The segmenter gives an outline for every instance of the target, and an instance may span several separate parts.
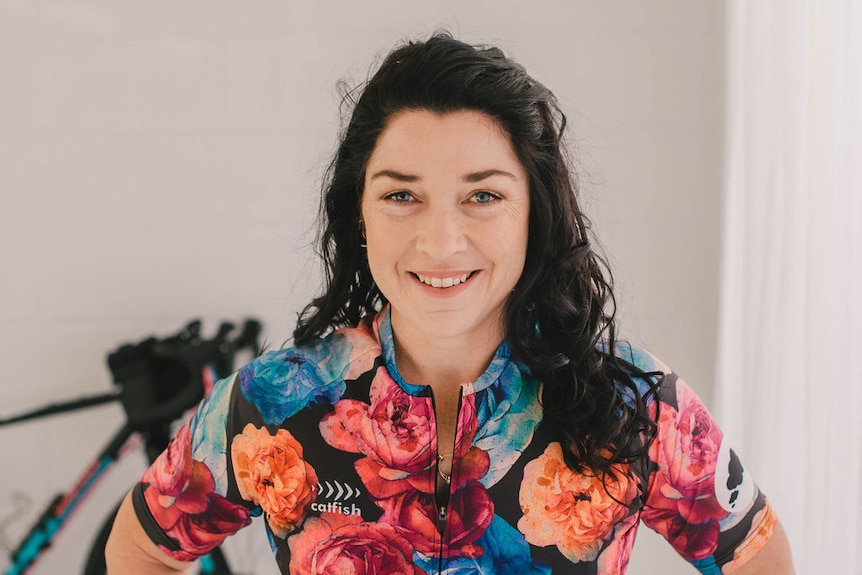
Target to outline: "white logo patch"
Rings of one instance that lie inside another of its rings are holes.
[[[723,509],[736,514],[746,512],[754,502],[756,495],[756,487],[751,476],[743,467],[739,458],[729,447],[722,443],[719,452],[715,474],[715,493],[717,500]]]
[[[358,498],[362,493],[360,490],[346,483],[335,480],[331,481],[327,480],[318,483],[312,490],[318,493],[319,498],[327,501],[316,501],[310,505],[311,511],[335,513],[340,513],[344,515],[350,515],[361,516],[361,509],[353,503],[347,503],[348,500]]]
[[[356,498],[362,493],[359,489],[353,487],[346,483],[335,480],[331,482],[327,480],[319,483],[312,489],[317,491],[322,498],[329,499],[336,501],[344,501]]]

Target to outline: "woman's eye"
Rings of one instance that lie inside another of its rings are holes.
[[[493,201],[498,198],[498,196],[488,191],[478,191],[473,194],[472,198],[474,202],[479,203],[489,203]]]
[[[385,199],[394,201],[395,202],[407,202],[412,201],[413,197],[411,193],[406,191],[396,191],[398,192],[393,192],[385,196]]]

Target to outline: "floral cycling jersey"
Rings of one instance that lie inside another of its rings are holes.
[[[462,386],[448,504],[441,509],[435,496],[437,454],[434,403],[429,387],[407,384],[397,371],[388,309],[354,327],[341,329],[312,345],[269,352],[219,383],[132,492],[136,514],[152,540],[175,559],[190,560],[201,556],[262,513],[280,571],[294,575],[351,573],[408,574],[436,573],[604,574],[624,573],[640,520],[664,536],[679,553],[706,574],[729,573],[762,548],[777,523],[771,510],[697,396],[665,366],[645,352],[622,344],[616,352],[644,372],[665,371],[656,401],[660,401],[658,433],[644,465],[615,467],[615,480],[569,470],[550,425],[543,423],[539,384],[502,343],[485,373],[475,382]]]

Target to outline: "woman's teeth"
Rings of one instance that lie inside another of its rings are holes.
[[[466,273],[460,276],[440,278],[441,277],[428,277],[416,274],[419,280],[429,286],[437,288],[446,288],[458,285],[466,281],[470,277],[471,273]]]

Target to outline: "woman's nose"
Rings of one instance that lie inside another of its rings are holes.
[[[467,244],[465,225],[461,214],[454,210],[436,208],[428,209],[417,224],[417,231],[416,249],[438,260],[443,260],[466,250]]]

